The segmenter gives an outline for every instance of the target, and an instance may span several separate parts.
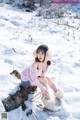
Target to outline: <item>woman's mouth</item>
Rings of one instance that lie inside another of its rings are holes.
[[[39,58],[39,60],[42,60],[42,58]]]

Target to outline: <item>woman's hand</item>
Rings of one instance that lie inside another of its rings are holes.
[[[41,90],[41,91],[43,97],[46,93],[48,91],[44,88],[45,89]]]

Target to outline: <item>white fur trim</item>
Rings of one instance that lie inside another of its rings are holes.
[[[55,93],[54,93],[56,98],[60,98],[59,99],[63,97],[63,90],[59,90]]]
[[[55,105],[55,99],[45,100],[47,99],[43,98],[42,101],[44,105],[44,107],[50,110],[55,112],[60,110],[61,108],[61,106],[59,106]]]
[[[44,105],[44,107],[49,109],[53,111],[53,107],[55,103],[55,99],[52,99],[48,100],[44,98],[43,97],[42,101]]]

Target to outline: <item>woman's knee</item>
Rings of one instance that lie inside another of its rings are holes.
[[[39,78],[39,80],[42,84],[47,85],[48,81],[48,79],[46,78]]]

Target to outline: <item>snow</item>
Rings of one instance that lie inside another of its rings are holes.
[[[3,99],[7,97],[9,93],[15,92],[17,88],[20,83],[20,81],[16,79],[12,76],[9,74],[14,70],[12,69],[16,69],[20,72],[26,67],[30,64],[32,63],[33,59],[32,52],[41,44],[47,44],[52,52],[52,64],[48,71],[47,72],[48,76],[50,76],[58,86],[64,90],[64,96],[62,99],[62,103],[61,110],[57,112],[45,112],[40,109],[36,106],[41,101],[38,99],[33,102],[28,101],[24,102],[27,104],[28,108],[25,113],[22,111],[20,106],[19,108],[8,113],[8,120],[21,120],[22,117],[23,119],[24,120],[74,120],[80,120],[80,67],[80,33],[79,35],[80,29],[80,19],[75,19],[73,15],[74,15],[73,10],[72,13],[73,18],[67,14],[65,17],[57,19],[58,18],[48,19],[43,19],[42,17],[38,17],[36,16],[36,12],[28,13],[23,9],[20,9],[14,6],[8,5],[9,4],[0,3],[0,111],[3,112],[3,107],[1,101]],[[31,109],[33,110],[33,114],[29,116],[26,116],[26,112],[30,109]],[[77,11],[80,12],[80,9]],[[78,7],[79,8],[79,4]]]

